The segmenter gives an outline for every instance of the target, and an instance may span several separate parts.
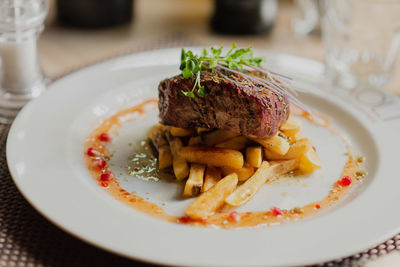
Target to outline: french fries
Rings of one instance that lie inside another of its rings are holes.
[[[188,146],[193,146],[197,145],[201,143],[201,136],[196,136],[194,137],[190,137],[189,141],[188,142]]]
[[[287,153],[283,155],[280,155],[271,151],[267,149],[264,149],[265,157],[269,160],[285,160],[299,158],[303,155],[310,149],[312,149],[312,146],[308,138],[304,138],[297,141],[291,145]]]
[[[231,194],[226,198],[225,202],[230,206],[236,207],[244,204],[251,199],[254,195],[261,187],[264,184],[273,177],[282,175],[291,171],[297,168],[299,163],[297,159],[295,160],[290,160],[275,162],[271,162],[271,166],[268,162],[264,161],[261,166],[251,178],[250,178],[240,186]]]
[[[206,146],[213,146],[226,140],[239,136],[239,134],[237,133],[232,132],[223,130],[217,130],[204,134],[203,137],[203,141]]]
[[[205,165],[197,164],[193,163],[190,167],[190,173],[185,185],[184,191],[183,195],[186,197],[190,197],[198,195],[201,191],[203,186],[205,167]]]
[[[221,169],[216,167],[208,166],[206,170],[202,192],[206,192],[207,191],[217,183],[221,178]]]
[[[156,124],[156,125],[152,127],[149,133],[150,138],[154,146],[158,151],[159,149],[159,148],[163,146],[168,145],[168,141],[166,140],[165,135],[166,128],[165,126],[160,124]]]
[[[224,204],[225,198],[232,193],[235,189],[238,183],[238,179],[236,174],[230,174],[222,179],[207,191],[203,193],[190,204],[185,211],[185,214],[189,217],[193,219],[200,219],[208,217]]]
[[[244,149],[248,140],[247,139],[245,136],[238,136],[218,144],[214,147],[225,148],[235,150],[240,150]]]
[[[202,219],[212,214],[225,204],[226,208],[238,207],[248,202],[269,179],[297,170],[301,173],[311,173],[322,167],[321,162],[309,139],[305,138],[301,130],[301,121],[291,116],[282,124],[277,134],[268,138],[254,138],[223,130],[215,130],[203,128],[194,128],[188,129],[171,127],[158,124],[150,130],[150,138],[158,153],[159,168],[164,169],[171,166],[178,182],[187,178],[183,192],[183,197],[194,197],[200,194],[185,211],[186,215],[193,219]],[[238,182],[243,182],[239,187]]]
[[[199,135],[200,134],[204,132],[212,131],[212,129],[199,127],[196,129],[196,131]]]
[[[152,143],[158,152],[158,156],[159,168],[162,169],[166,168],[172,165],[172,156],[169,144],[165,136],[166,127],[164,125],[158,124],[151,128],[149,135]]]
[[[224,175],[228,175],[232,173],[236,173],[238,176],[238,180],[240,181],[244,181],[251,177],[254,173],[255,171],[254,167],[249,166],[245,166],[240,169],[234,169],[227,167],[222,167],[222,174]]]
[[[299,168],[300,172],[305,173],[309,173],[313,172],[322,167],[322,164],[320,159],[317,154],[313,148],[310,148],[300,159],[300,163]]]
[[[278,135],[276,135],[269,138],[252,138],[252,140],[260,144],[264,147],[273,152],[279,155],[285,155],[288,151],[290,147],[290,145],[286,139]]]
[[[160,169],[164,169],[172,165],[172,156],[170,148],[170,146],[166,145],[164,145],[158,149],[158,159],[159,167]]]
[[[242,153],[238,151],[229,149],[210,147],[199,147],[201,146],[194,147],[188,146],[186,147],[181,147],[179,150],[179,156],[189,162],[205,164],[206,165],[220,167],[224,166],[226,167],[230,167],[234,169],[238,169],[242,168],[244,163],[244,159]]]
[[[262,152],[262,148],[259,146],[254,146],[250,147],[247,147],[246,150],[246,163],[251,166],[257,168],[259,168],[261,165],[263,158]]]
[[[287,136],[291,137],[291,138],[295,136],[295,134],[301,131],[301,124],[300,120],[297,119],[292,116],[289,116],[288,120],[284,123],[281,125],[280,130]]]
[[[191,129],[183,128],[171,127],[170,133],[174,136],[179,137],[191,136],[195,134],[195,130]]]
[[[172,164],[174,173],[177,180],[180,181],[187,177],[189,173],[189,167],[187,161],[179,155],[179,151],[182,146],[183,146],[182,142],[180,138],[171,136],[172,135],[167,135],[168,140],[169,142],[172,155]]]
[[[290,137],[291,139],[291,141],[292,143],[304,138],[305,138],[302,132],[300,131],[294,134],[294,135]]]
[[[268,162],[264,161],[261,166],[252,177],[243,184],[236,189],[233,193],[229,195],[225,201],[228,205],[233,206],[239,206],[243,204],[249,200],[261,187],[270,177],[267,175],[272,171],[270,171]]]

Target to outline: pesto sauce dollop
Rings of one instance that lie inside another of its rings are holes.
[[[127,174],[134,177],[147,181],[152,182],[156,182],[160,180],[160,171],[158,167],[158,160],[155,154],[151,145],[148,140],[140,141],[134,150],[133,154],[129,157],[128,161],[127,170]]]

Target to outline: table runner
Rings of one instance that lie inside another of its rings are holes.
[[[104,251],[87,244],[61,230],[49,222],[28,203],[18,191],[10,176],[6,161],[6,141],[10,126],[6,125],[0,125],[0,266],[16,266],[20,267],[41,266],[155,266],[123,258]],[[347,266],[352,267],[363,266],[365,262],[369,261],[394,250],[400,250],[400,233],[385,242],[373,248],[350,257],[316,265],[314,266]],[[108,58],[130,53],[163,48],[189,46],[196,43],[180,34],[174,34],[147,44],[134,47],[128,51],[123,51],[117,55],[110,55]],[[84,63],[79,68],[90,64]]]

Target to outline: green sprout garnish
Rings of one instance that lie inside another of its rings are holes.
[[[181,50],[181,60],[180,69],[184,78],[190,78],[195,77],[195,81],[193,87],[190,91],[180,91],[186,96],[190,98],[195,98],[195,93],[202,98],[206,96],[209,92],[208,88],[201,84],[201,71],[215,69],[217,73],[227,80],[233,83],[244,90],[268,90],[285,99],[313,117],[311,112],[307,108],[297,97],[297,92],[292,88],[291,84],[292,78],[269,70],[264,68],[260,67],[261,63],[265,60],[264,57],[254,57],[252,49],[250,46],[246,49],[238,49],[234,42],[231,48],[224,57],[221,55],[223,47],[217,48],[211,47],[210,51],[203,49],[201,55],[197,55],[190,51]],[[236,77],[240,77],[244,82],[237,81]]]
[[[181,60],[180,69],[184,78],[188,78],[195,77],[195,82],[191,91],[181,91],[184,95],[191,98],[195,98],[195,91],[197,88],[197,95],[200,97],[204,97],[210,92],[205,86],[201,85],[200,76],[201,70],[214,69],[218,66],[220,66],[234,70],[243,71],[244,66],[255,66],[259,67],[261,63],[265,60],[263,57],[254,57],[253,52],[250,46],[246,49],[236,49],[237,45],[233,43],[231,48],[225,56],[221,55],[223,46],[216,48],[211,47],[211,51],[209,52],[204,48],[201,55],[197,55],[190,51],[181,50]]]

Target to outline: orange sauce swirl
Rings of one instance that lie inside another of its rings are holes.
[[[102,122],[88,137],[84,145],[84,160],[92,176],[98,183],[102,187],[118,200],[133,208],[156,218],[170,222],[187,224],[197,226],[204,226],[224,228],[232,228],[264,226],[287,223],[305,218],[313,215],[333,205],[338,201],[346,196],[353,187],[362,180],[356,173],[362,169],[361,163],[354,157],[350,154],[348,159],[340,176],[326,197],[318,201],[313,202],[296,209],[282,210],[282,214],[277,216],[271,211],[246,212],[238,213],[234,216],[229,212],[219,211],[205,219],[200,221],[192,220],[186,217],[179,217],[170,215],[165,212],[163,208],[121,188],[115,175],[113,173],[111,179],[106,181],[101,180],[101,174],[111,172],[110,167],[100,168],[96,165],[96,161],[100,159],[107,159],[110,155],[105,142],[99,140],[99,136],[105,133],[111,136],[115,135],[124,123],[135,120],[144,114],[157,108],[157,99],[150,99],[138,105],[119,112]],[[321,123],[316,122],[319,126],[331,128],[329,117],[321,114],[317,117]],[[342,186],[339,178],[349,176],[353,182],[350,185]],[[96,150],[99,154],[95,156],[89,156],[87,152],[89,148]],[[301,115],[312,121],[310,117],[302,112],[295,115]]]

